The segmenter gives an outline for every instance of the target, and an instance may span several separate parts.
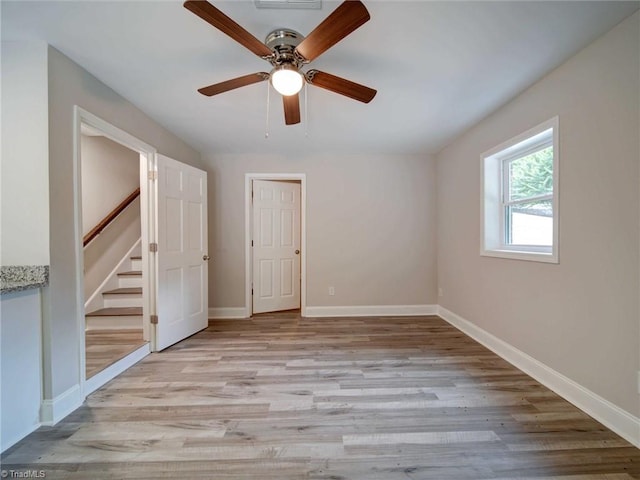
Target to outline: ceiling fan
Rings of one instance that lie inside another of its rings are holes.
[[[264,43],[260,41],[250,33],[206,0],[187,0],[183,6],[272,65],[271,71],[253,73],[198,89],[202,95],[212,96],[241,87],[264,81],[269,79],[276,90],[282,94],[286,126],[300,123],[299,92],[305,82],[368,104],[378,92],[373,89],[334,75],[313,69],[303,72],[302,67],[313,60],[368,21],[370,17],[365,5],[359,0],[346,0],[337,8],[306,37],[291,29],[277,29],[268,34]]]

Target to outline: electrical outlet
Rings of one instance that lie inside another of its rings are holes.
[[[335,294],[335,288],[333,286],[329,286],[328,288],[328,292],[329,296],[334,296]]]
[[[443,288],[438,288],[438,295],[439,297],[443,297],[444,296],[444,292]]]

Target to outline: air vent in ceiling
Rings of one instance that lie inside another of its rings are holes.
[[[292,9],[321,9],[322,5],[322,0],[253,0],[257,8]]]

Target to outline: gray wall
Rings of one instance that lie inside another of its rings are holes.
[[[244,193],[246,173],[304,173],[307,177],[307,306],[324,306],[424,305],[436,303],[435,232],[435,163],[431,158],[417,156],[326,155],[288,157],[261,155],[205,155],[209,176],[209,246],[213,260],[209,267],[209,307],[245,307],[245,232]],[[335,296],[328,296],[329,285],[335,286]]]
[[[0,260],[3,265],[45,265],[49,264],[48,151],[48,129],[47,106],[48,101],[47,76],[47,47],[46,43],[2,42],[0,59],[2,72],[1,93],[1,139],[1,173],[0,202],[2,225],[0,232]]]
[[[74,227],[74,176],[73,107],[77,105],[156,148],[161,152],[183,162],[195,165],[200,163],[200,154],[168,131],[156,123],[145,114],[58,51],[49,47],[49,156],[50,214],[51,280],[44,306],[44,399],[54,399],[80,383],[79,321],[77,315],[83,299],[75,293],[83,290],[76,275],[77,267],[75,250],[77,243]]]
[[[640,366],[639,293],[639,251],[640,73],[639,13],[636,13],[465,134],[437,155],[438,191],[438,282],[444,293],[441,305],[634,415],[640,415],[637,373]],[[480,153],[556,115],[560,118],[559,248],[560,263],[556,265],[485,257],[480,257]]]
[[[83,236],[93,228],[131,193],[140,186],[140,158],[139,154],[105,137],[81,135],[81,142],[82,206]]]
[[[0,59],[2,72],[1,131],[1,213],[0,264],[5,265],[49,265],[49,242],[48,127],[47,106],[48,100],[47,45],[43,43],[2,42]],[[28,291],[4,294],[0,298],[0,451],[3,451],[39,426],[42,391],[42,354],[41,350],[42,294],[40,288]]]
[[[42,297],[40,289],[4,294],[0,298],[1,333],[0,338],[0,453],[39,427],[42,392],[41,309]]]

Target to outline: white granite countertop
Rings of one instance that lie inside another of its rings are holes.
[[[8,293],[44,287],[48,285],[49,277],[49,269],[48,265],[16,265],[4,266],[0,266],[0,294]]]

